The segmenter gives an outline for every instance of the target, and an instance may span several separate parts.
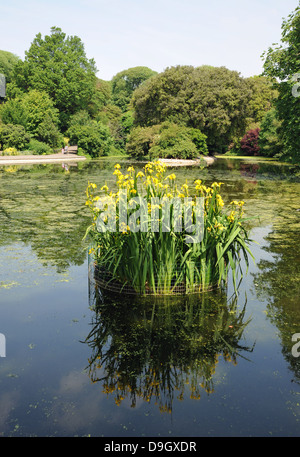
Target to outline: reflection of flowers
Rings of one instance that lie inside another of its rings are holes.
[[[135,407],[138,397],[149,403],[152,399],[162,412],[171,412],[174,395],[179,400],[183,400],[188,388],[190,399],[199,400],[203,390],[210,394],[214,391],[213,378],[220,357],[235,364],[240,351],[245,349],[238,344],[247,322],[243,322],[245,309],[238,313],[236,299],[227,304],[225,293],[216,292],[204,294],[201,298],[193,296],[174,299],[146,300],[117,303],[108,298],[104,300],[96,300],[93,328],[86,340],[93,352],[89,360],[88,373],[93,383],[100,382],[104,393],[115,395],[115,404],[120,405],[125,398],[131,399],[131,406]]]

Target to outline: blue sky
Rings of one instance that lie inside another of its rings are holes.
[[[188,65],[199,66],[204,64],[216,66],[225,66],[231,70],[236,70],[246,77],[261,73],[262,69],[261,54],[271,45],[280,41],[282,20],[288,16],[299,4],[299,0],[136,0],[0,0],[0,49],[12,52],[23,59],[36,34],[40,32],[43,36],[50,33],[51,26],[58,26],[68,35],[78,35],[84,43],[87,56],[95,59],[99,78],[109,80],[118,72],[136,66],[146,66],[159,72],[170,66],[177,65]]]

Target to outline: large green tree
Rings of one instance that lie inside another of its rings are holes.
[[[204,66],[195,68],[191,66],[178,66],[170,68],[148,80],[133,93],[132,102],[135,113],[135,125],[146,126],[159,124],[167,120],[179,124],[198,129],[207,136],[207,142],[210,152],[226,152],[229,143],[244,134],[250,114],[249,104],[252,92],[249,84],[238,72],[229,70],[224,67],[218,67]]]
[[[282,143],[282,159],[300,164],[300,64],[300,5],[288,17],[282,24],[282,32],[281,43],[273,45],[263,54],[264,62],[264,74],[270,77],[274,78],[274,86],[278,92],[278,96],[275,103],[277,117],[281,124],[278,130],[279,136]]]
[[[7,83],[11,82],[14,66],[20,61],[19,57],[12,53],[7,51],[0,50],[0,74],[4,75],[6,79],[6,83]]]
[[[65,130],[70,116],[79,110],[87,108],[92,96],[94,95],[96,82],[96,69],[94,60],[86,57],[84,46],[80,38],[76,36],[66,36],[59,27],[52,27],[50,35],[46,35],[44,39],[40,33],[36,35],[29,49],[26,53],[25,60],[17,63],[14,68],[14,80],[16,85],[24,91],[34,89],[45,92],[50,96],[59,112],[61,127]]]
[[[256,75],[246,79],[249,85],[252,92],[250,101],[249,102],[249,115],[250,115],[248,128],[256,126],[253,124],[260,124],[264,117],[267,112],[272,109],[275,100],[278,94],[272,84],[271,80],[265,76],[260,76]]]
[[[260,148],[260,154],[264,156],[273,157],[275,156],[280,157],[283,147],[280,138],[279,131],[281,127],[281,123],[278,119],[275,107],[266,113],[260,125],[260,129],[258,141],[258,144]]]
[[[54,106],[54,103],[46,92],[33,89],[15,98],[12,98],[6,101],[0,108],[0,117],[3,123],[8,124],[13,124],[22,125],[29,134],[33,137],[48,144],[53,147],[60,146],[62,138],[58,128],[59,112]]]
[[[107,105],[111,103],[111,96],[112,98],[111,89],[111,82],[107,81],[97,78],[96,81],[95,90],[89,102],[88,107],[88,111],[91,116],[94,117]]]
[[[112,92],[112,100],[114,104],[121,108],[123,112],[127,111],[133,92],[145,81],[151,77],[157,74],[156,72],[147,67],[142,66],[138,66],[124,70],[118,73],[113,77],[111,82]]]

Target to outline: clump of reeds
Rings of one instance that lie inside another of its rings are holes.
[[[109,273],[112,281],[128,285],[138,294],[182,294],[201,291],[220,285],[226,281],[230,269],[235,284],[242,257],[248,267],[248,255],[252,256],[249,246],[250,241],[244,224],[243,201],[232,201],[226,212],[220,191],[221,183],[216,182],[209,186],[204,185],[201,180],[197,180],[191,185],[185,183],[179,187],[174,173],[167,175],[167,168],[162,162],[148,162],[142,171],[137,172],[131,165],[123,175],[119,164],[115,165],[116,187],[111,191],[105,183],[98,193],[96,184],[90,182],[87,188],[87,204],[91,210],[93,221],[87,231],[91,241],[91,252],[98,268]],[[190,226],[196,227],[193,233],[184,229],[183,225],[187,201],[189,205]],[[185,203],[178,207],[178,201]],[[197,219],[201,208],[201,218]],[[202,225],[200,232],[197,223]]]

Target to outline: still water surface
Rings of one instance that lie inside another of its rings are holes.
[[[6,337],[6,357],[0,357],[0,436],[182,436],[300,436],[300,359],[292,354],[292,335],[300,332],[299,274],[300,268],[300,181],[292,167],[253,160],[223,159],[208,168],[190,167],[173,170],[182,181],[200,179],[209,183],[222,180],[224,201],[244,200],[252,236],[255,241],[251,247],[256,259],[243,279],[236,298],[229,282],[227,294],[215,291],[187,299],[164,300],[102,297],[88,278],[88,257],[82,238],[90,221],[85,204],[85,190],[89,180],[102,185],[111,181],[115,161],[109,159],[69,166],[68,171],[60,165],[13,166],[0,168],[0,332]]]

